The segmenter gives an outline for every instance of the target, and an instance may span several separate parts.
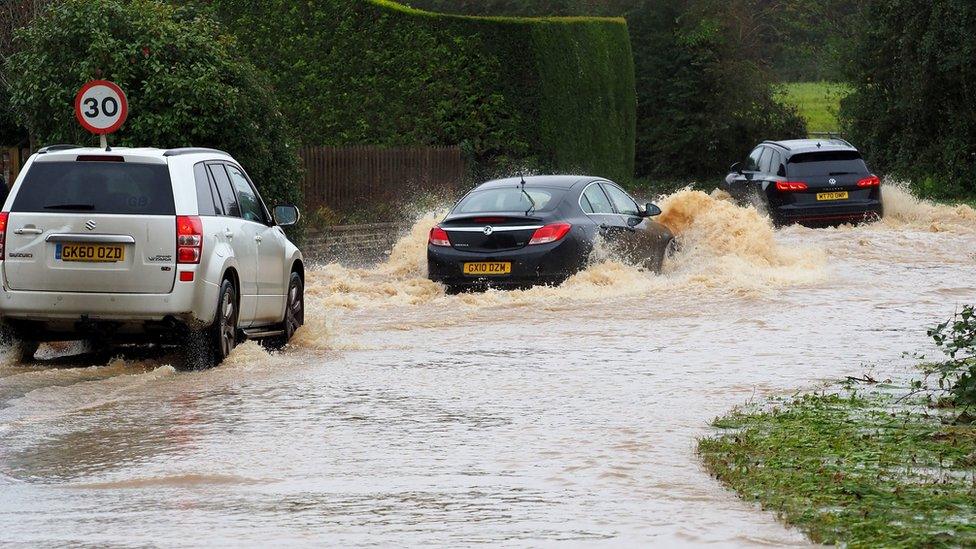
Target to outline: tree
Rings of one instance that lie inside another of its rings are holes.
[[[656,178],[681,178],[714,176],[745,155],[757,141],[769,138],[800,137],[807,135],[804,121],[790,108],[779,104],[773,99],[773,76],[767,66],[782,20],[802,10],[799,0],[569,0],[528,2],[512,0],[412,0],[417,7],[469,14],[514,15],[624,15],[628,21],[635,64],[638,102],[637,123],[637,175]],[[856,0],[828,0],[834,2]]]
[[[658,178],[691,177],[713,177],[724,172],[733,161],[741,159],[759,140],[806,136],[805,123],[794,110],[775,102],[770,77],[752,50],[753,46],[733,25],[736,21],[725,11],[731,4],[717,0],[652,0],[644,3],[628,15],[634,50],[637,79],[638,117],[637,166],[639,176]]]
[[[93,137],[85,132],[74,118],[73,101],[78,89],[89,79],[104,78],[117,82],[126,92],[131,106],[127,123],[111,140],[119,146],[154,146],[163,148],[189,146],[215,147],[228,151],[243,163],[267,200],[297,203],[300,198],[298,157],[291,132],[263,75],[239,54],[234,39],[222,33],[215,20],[205,15],[154,0],[67,0],[56,2],[15,35],[15,52],[5,63],[12,105],[19,121],[42,143],[94,143]]]
[[[976,87],[976,66],[973,61],[976,50],[976,5],[969,0],[871,0],[864,13],[864,20],[848,70],[854,89],[854,93],[842,102],[841,116],[849,136],[863,151],[874,169],[913,181],[914,187],[924,195],[939,198],[976,197]]]
[[[25,26],[47,6],[51,0],[4,0],[0,5],[0,145],[12,145],[27,140],[26,130],[17,123],[12,108],[9,104],[9,94],[8,90],[9,82],[5,68],[5,63],[14,50],[14,34],[16,30]]]

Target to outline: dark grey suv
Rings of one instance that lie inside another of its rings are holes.
[[[877,220],[883,216],[881,179],[871,173],[857,149],[842,139],[833,138],[820,140],[813,139],[764,142],[755,148],[745,162],[734,164],[722,187],[740,202],[759,203],[765,206],[776,225],[800,224],[817,227]]]

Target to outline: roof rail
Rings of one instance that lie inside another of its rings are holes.
[[[206,148],[189,147],[185,148],[170,149],[163,153],[163,157],[169,157],[193,154],[210,153],[216,153],[228,156],[231,156],[226,152],[218,149]]]
[[[782,143],[775,141],[768,140],[763,142],[763,144],[769,145],[776,146],[788,151],[792,149]]]
[[[67,150],[82,148],[82,146],[70,144],[56,144],[48,146],[42,148],[37,151],[38,154],[45,154],[49,152],[53,152]]]
[[[845,145],[853,148],[852,144],[835,132],[810,132],[810,138],[825,138],[826,140],[835,141],[841,143]]]

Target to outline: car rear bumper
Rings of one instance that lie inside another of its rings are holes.
[[[875,221],[883,217],[883,203],[878,200],[848,201],[842,204],[821,205],[817,204],[796,204],[780,206],[772,210],[774,222],[781,225],[798,224],[817,227],[826,226],[833,226],[851,223],[861,223]]]
[[[461,251],[447,247],[428,246],[428,276],[430,280],[459,288],[512,287],[520,287],[544,284],[557,284],[584,268],[589,253],[575,239],[568,239],[557,243],[525,247],[520,249],[494,253]],[[511,262],[511,273],[506,275],[478,276],[464,275],[463,265],[468,262]]]
[[[204,280],[193,282],[176,282],[172,292],[167,294],[87,293],[32,291],[11,290],[4,285],[0,298],[0,318],[30,321],[108,321],[126,324],[135,324],[176,318],[189,323],[207,324],[212,321],[217,301],[219,287]]]

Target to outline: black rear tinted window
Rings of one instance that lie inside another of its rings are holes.
[[[175,215],[175,208],[172,187],[167,165],[118,162],[67,161],[63,162],[37,162],[31,166],[16,196],[11,210],[17,212],[63,212],[154,215]]]
[[[823,176],[854,174],[869,174],[868,169],[860,154],[854,151],[835,151],[833,152],[809,153],[796,155],[791,157],[787,168],[789,177],[800,177]]]
[[[539,211],[547,211],[555,208],[564,194],[563,190],[550,188],[526,187],[523,192],[522,186],[515,185],[508,187],[474,191],[462,199],[453,212],[457,214],[519,212],[530,210]]]

